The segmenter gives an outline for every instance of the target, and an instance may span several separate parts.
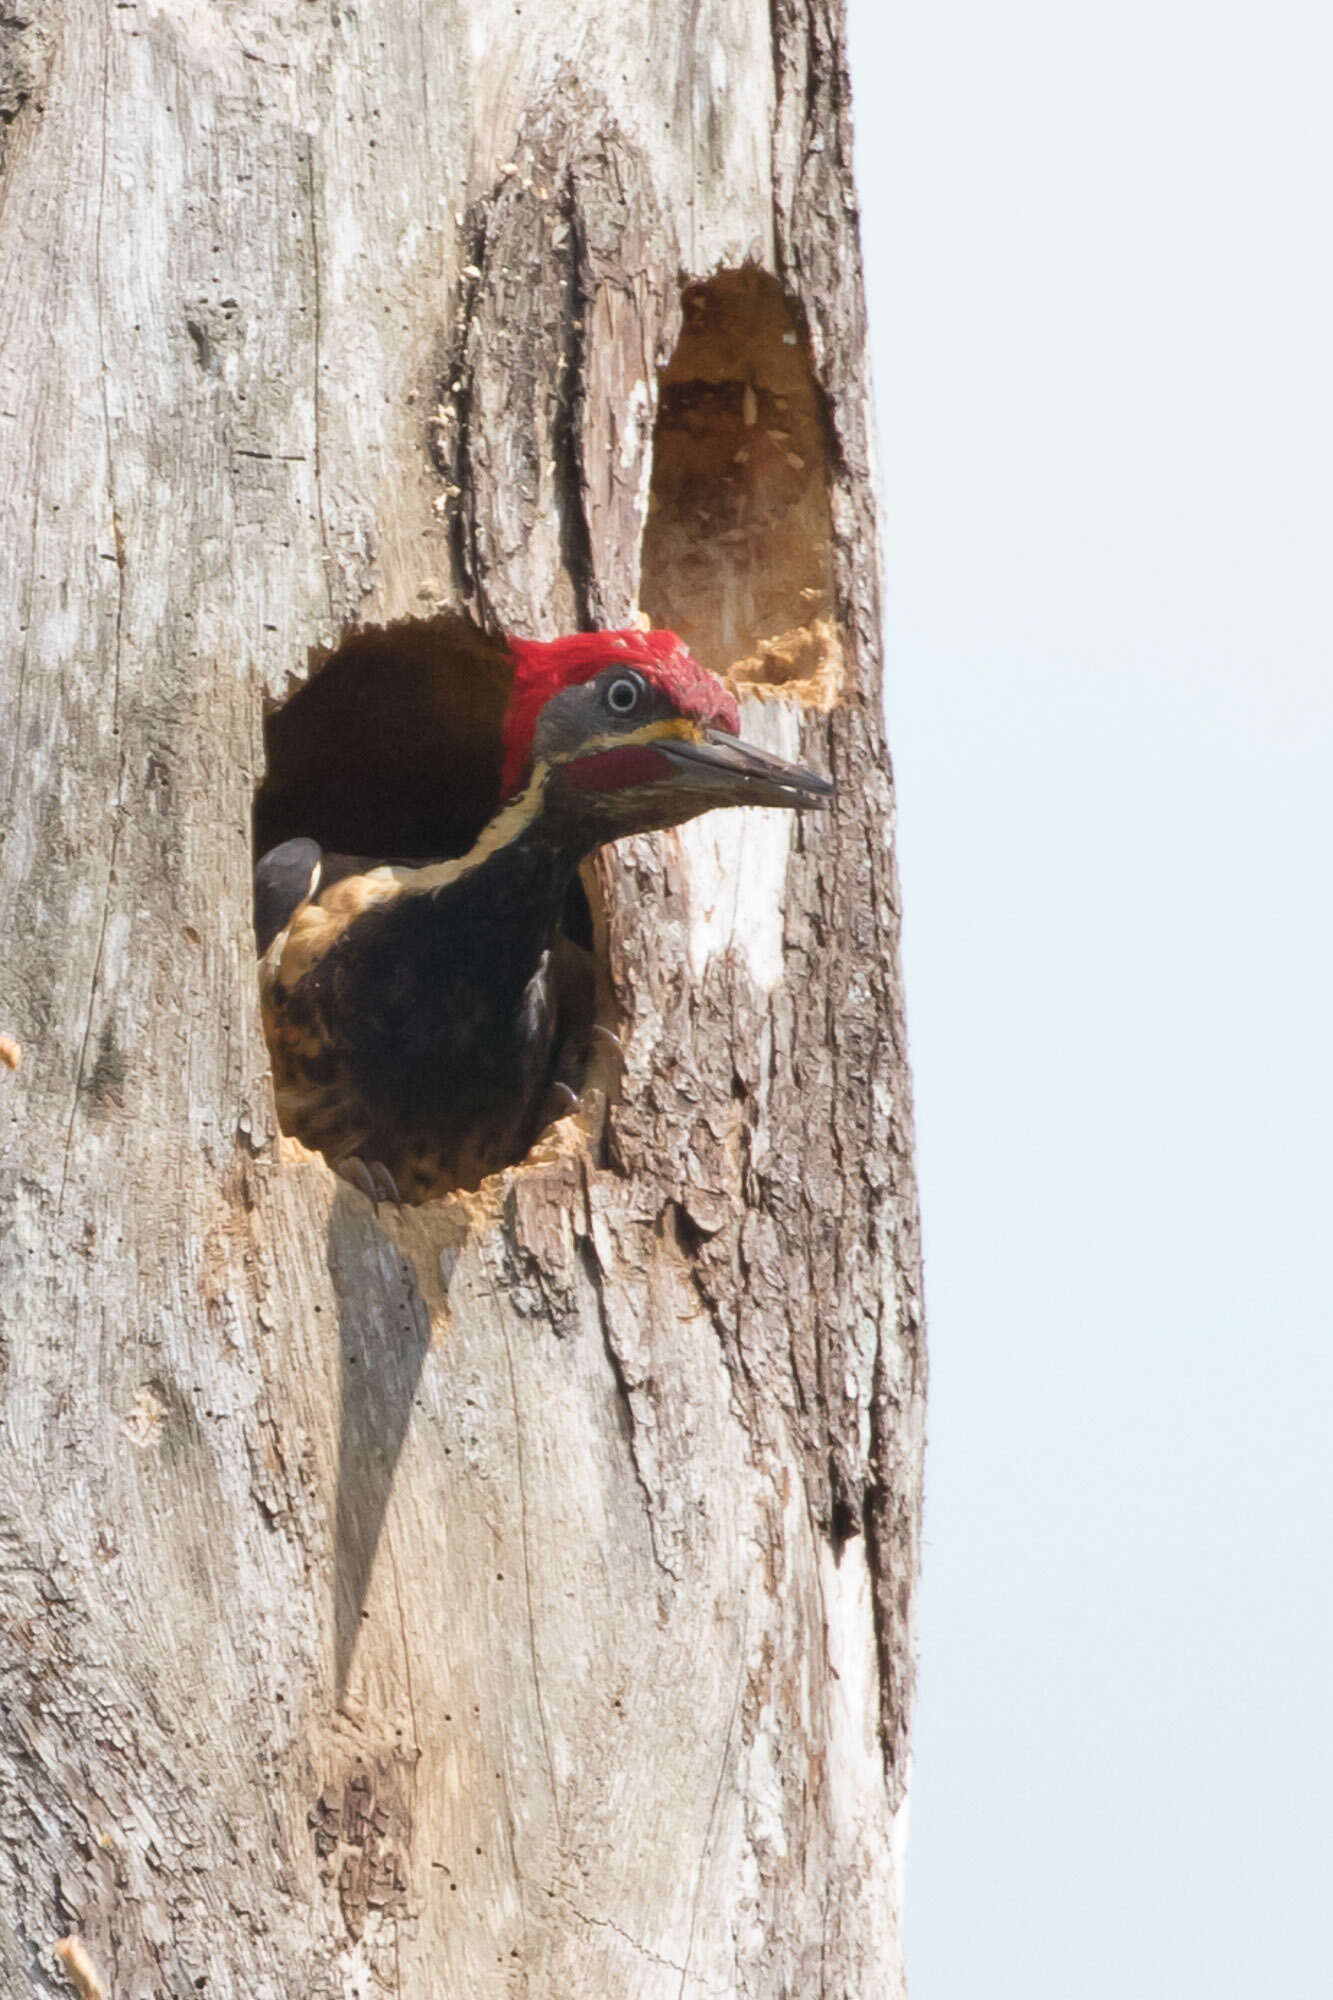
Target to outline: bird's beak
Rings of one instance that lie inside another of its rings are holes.
[[[662,738],[653,743],[653,750],[675,767],[671,788],[697,798],[699,812],[713,806],[736,805],[770,806],[807,809],[823,807],[835,791],[832,782],[808,769],[772,755],[726,733],[708,729],[696,739]]]

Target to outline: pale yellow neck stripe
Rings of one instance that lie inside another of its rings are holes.
[[[629,735],[610,732],[580,743],[576,748],[537,763],[523,792],[510,801],[486,826],[474,847],[464,856],[419,868],[387,867],[371,872],[396,882],[401,895],[427,894],[456,882],[502,848],[516,840],[541,811],[547,779],[555,767],[603,752],[667,738],[696,738],[699,726],[684,718],[672,718],[646,725],[642,731]]]
[[[544,762],[536,766],[524,791],[508,802],[484,828],[475,845],[466,855],[418,868],[387,867],[374,873],[384,873],[397,884],[401,895],[427,894],[457,881],[483,863],[488,857],[515,840],[540,812],[550,766]]]

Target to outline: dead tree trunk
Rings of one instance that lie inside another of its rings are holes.
[[[0,1980],[6,1993],[69,1991],[51,1944],[78,1933],[113,1995],[310,1996],[894,1996],[901,1990],[898,1867],[911,1695],[923,1371],[910,1116],[898,975],[863,318],[840,0],[521,6],[496,0],[35,3],[0,16],[0,776],[5,788],[0,1029],[22,1052],[0,1075]],[[275,1131],[250,940],[251,811],[264,772],[266,712],[337,655],[271,725],[261,819],[313,813],[374,836],[485,810],[502,692],[482,634],[626,622],[642,610],[743,685],[745,732],[835,773],[837,812],[798,827],[785,815],[722,815],[611,851],[589,876],[602,1006],[627,1052],[528,1160],[471,1195],[382,1216]]]

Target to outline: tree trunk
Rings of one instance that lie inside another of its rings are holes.
[[[863,315],[840,0],[527,6],[488,0],[54,2],[0,15],[0,781],[5,783],[0,1027],[19,1066],[0,1069],[0,1703],[0,1965],[5,1993],[71,1991],[52,1943],[74,1932],[117,2000],[148,1996],[755,1996],[896,1996],[924,1371],[887,773],[879,697],[879,602]],[[338,649],[319,733],[293,701],[268,733],[295,789],[339,820],[399,786],[483,801],[498,701],[483,634],[625,623],[643,610],[742,685],[744,733],[837,776],[830,815],[726,814],[608,851],[589,872],[601,1009],[625,1048],[529,1159],[470,1195],[381,1214],[275,1129],[250,933],[251,819],[270,709]],[[436,736],[360,722],[418,657]]]

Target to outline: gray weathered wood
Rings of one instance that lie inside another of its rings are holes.
[[[879,598],[862,303],[839,0],[621,1],[35,3],[0,18],[0,1028],[22,1051],[0,1074],[0,1978],[6,1993],[69,1991],[51,1945],[75,1933],[119,2000],[143,1996],[857,1996],[896,1996],[924,1372],[888,776],[879,707]],[[250,819],[265,708],[357,623],[382,625],[446,608],[538,633],[652,612],[741,670],[747,733],[832,768],[842,789],[826,819],[721,815],[603,856],[594,877],[607,1005],[627,1048],[617,1104],[562,1123],[530,1161],[473,1196],[385,1217],[275,1134],[249,935]],[[683,299],[682,284],[749,267],[755,275]]]

